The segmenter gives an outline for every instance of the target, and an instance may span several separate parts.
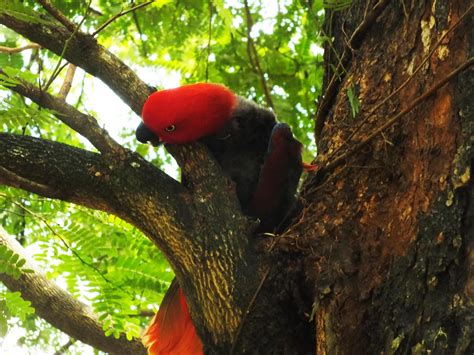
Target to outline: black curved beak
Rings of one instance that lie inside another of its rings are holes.
[[[162,143],[158,137],[145,126],[143,122],[141,122],[137,128],[135,133],[138,141],[145,144],[149,143],[155,146],[162,144]]]

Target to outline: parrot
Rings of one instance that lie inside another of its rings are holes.
[[[196,83],[152,93],[145,102],[142,112],[142,121],[135,131],[138,142],[156,144],[184,144],[198,140],[207,146],[222,169],[234,182],[243,213],[260,220],[256,233],[271,233],[280,231],[291,216],[291,211],[296,199],[295,195],[302,172],[314,170],[313,166],[302,162],[303,145],[294,137],[289,126],[284,123],[277,123],[274,113],[238,96],[223,85],[208,83]],[[163,300],[159,310],[146,330],[142,339],[150,355],[173,354],[203,354],[203,346],[190,317],[184,295],[175,278],[172,283]]]
[[[264,159],[273,126],[277,123],[274,113],[238,96],[223,85],[208,83],[197,83],[154,92],[146,100],[142,110],[142,121],[136,130],[136,137],[138,141],[144,143],[148,142],[155,146],[163,143],[174,144],[181,144],[199,140],[203,142],[213,154],[222,169],[235,184],[237,195],[244,213],[248,214],[248,209],[259,178],[259,172]],[[203,122],[202,128],[198,125]]]

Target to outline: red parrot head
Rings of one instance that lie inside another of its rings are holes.
[[[195,141],[201,138],[218,132],[232,116],[237,103],[237,96],[223,85],[203,83],[198,83],[167,90],[158,91],[150,95],[143,106],[142,115],[144,128],[141,124],[137,130],[137,137],[139,141],[151,141],[153,135],[162,142],[176,144],[180,144]]]

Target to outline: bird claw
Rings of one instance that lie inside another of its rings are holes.
[[[317,166],[312,164],[307,163],[303,163],[303,171],[307,173],[312,172],[317,170]]]
[[[302,162],[304,172],[311,172],[317,170],[317,166],[312,164],[303,162],[303,164]]]

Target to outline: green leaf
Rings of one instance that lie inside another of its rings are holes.
[[[6,308],[9,310],[10,314],[14,316],[20,318],[23,322],[27,316],[34,313],[34,309],[31,305],[31,302],[23,299],[20,292],[11,292],[5,291],[4,293],[0,292],[0,294],[4,300]]]
[[[158,9],[168,4],[173,2],[173,0],[155,0],[152,4],[152,6]]]
[[[2,338],[6,336],[8,332],[8,324],[7,319],[5,316],[1,316],[0,319],[0,337],[2,337]]]
[[[0,0],[0,14],[5,14],[16,18],[20,20],[38,24],[53,25],[54,22],[47,20],[43,17],[41,17],[39,12],[25,6],[20,1],[4,0]]]
[[[17,268],[22,268],[22,267],[26,262],[26,260],[24,259],[20,259],[16,264]],[[24,271],[23,269],[22,271]]]
[[[347,96],[351,109],[352,117],[355,117],[360,111],[360,103],[356,94],[355,95],[355,90],[354,86],[350,86],[347,90]]]
[[[23,59],[22,55],[18,53],[14,54],[0,53],[0,68],[11,67],[19,69],[24,65]]]

